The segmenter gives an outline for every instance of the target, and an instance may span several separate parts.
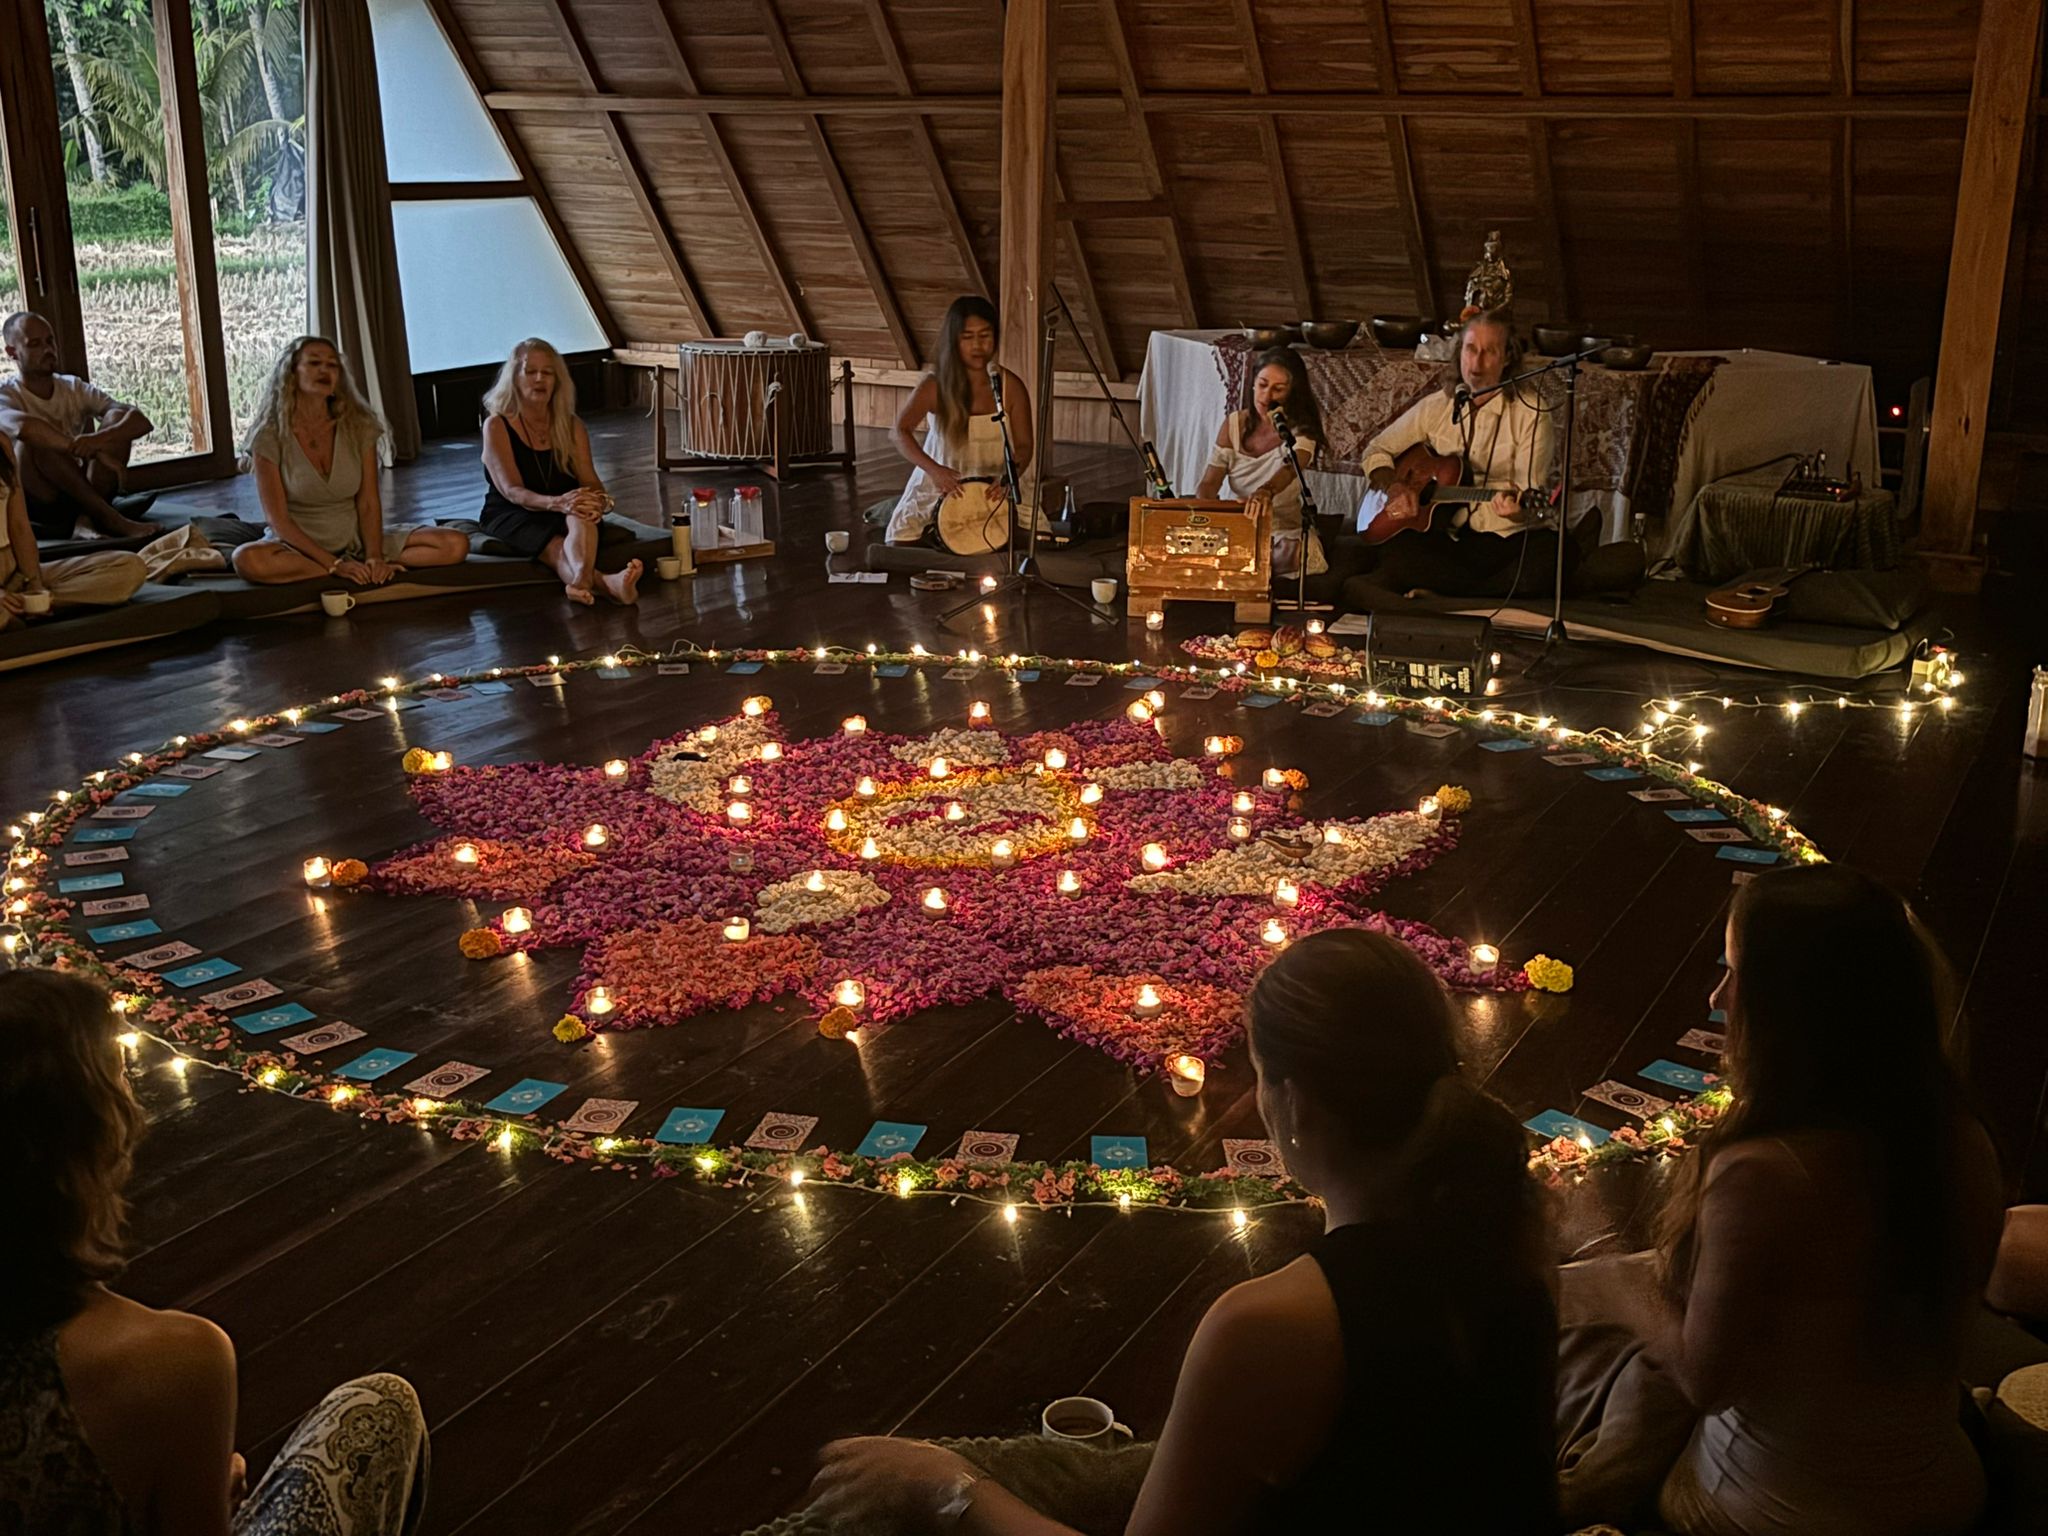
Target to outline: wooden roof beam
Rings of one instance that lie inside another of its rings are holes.
[[[1099,10],[1110,54],[1119,82],[1119,95],[1150,195],[1163,199],[1167,211],[1162,221],[1170,280],[1183,325],[1193,327],[1199,320],[1172,194],[1162,173],[1153,127],[1136,79],[1127,32],[1116,0],[1099,0]],[[1061,98],[1063,103],[1076,99],[1071,96]]]
[[[1426,319],[1440,319],[1435,275],[1414,187],[1412,160],[1405,117],[1389,116],[1384,121],[1396,202],[1409,257],[1419,314]]]

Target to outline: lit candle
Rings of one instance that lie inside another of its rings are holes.
[[[754,867],[754,858],[750,851],[743,849],[737,849],[730,853],[728,860],[728,869],[735,873],[750,873]]]
[[[950,903],[946,893],[939,887],[926,888],[922,895],[921,904],[926,912],[936,915],[942,915],[948,911]]]
[[[1423,797],[1418,804],[1418,813],[1425,817],[1435,816],[1440,808],[1438,798],[1432,795]]]
[[[949,822],[958,822],[966,818],[967,812],[963,804],[957,801],[948,801],[943,808],[943,818]]]
[[[1199,1094],[1205,1082],[1206,1066],[1202,1058],[1183,1054],[1170,1057],[1167,1063],[1175,1093],[1180,1096],[1191,1097]]]
[[[736,799],[728,804],[727,813],[729,822],[737,825],[749,822],[753,816],[750,804],[744,800]]]
[[[1163,611],[1155,609],[1147,612],[1145,619],[1146,628],[1151,631],[1157,631],[1163,629],[1165,618]]]
[[[835,807],[827,813],[825,825],[828,831],[844,831],[848,825],[848,819],[843,809]]]
[[[622,778],[628,773],[628,765],[625,759],[614,758],[606,761],[603,767],[604,774],[610,778]]]
[[[753,696],[748,698],[743,702],[742,709],[744,714],[749,717],[758,717],[764,714],[772,705],[772,700],[766,696]]]
[[[1253,828],[1250,820],[1240,817],[1232,817],[1227,824],[1228,836],[1235,841],[1244,841],[1252,836]]]
[[[951,766],[947,758],[943,756],[937,756],[931,762],[928,769],[930,777],[934,779],[943,779],[949,776],[951,772]]]
[[[775,762],[781,760],[784,754],[784,748],[780,742],[769,742],[763,744],[760,750],[760,759],[764,762]]]
[[[698,733],[702,741],[706,744],[714,743],[719,737],[719,728],[715,725],[705,725]]]
[[[1500,952],[1497,947],[1489,944],[1476,944],[1470,949],[1469,968],[1474,974],[1485,975],[1494,972],[1499,964]]]
[[[1334,845],[1342,845],[1346,840],[1346,835],[1344,830],[1340,825],[1334,823],[1326,825],[1323,829],[1322,838],[1325,844]]]
[[[452,753],[444,751],[437,751],[432,755],[431,765],[434,772],[445,772],[451,769],[453,765]]]
[[[1165,694],[1156,688],[1146,692],[1141,697],[1156,711],[1162,710],[1166,702]]]
[[[824,891],[826,887],[826,881],[822,870],[812,869],[806,877],[804,884],[807,891],[815,893]]]
[[[1262,778],[1263,787],[1268,790],[1279,790],[1285,787],[1286,783],[1284,771],[1277,768],[1269,768],[1264,771]]]
[[[860,851],[860,857],[864,860],[875,860],[880,858],[881,851],[876,840],[871,836],[864,839]]]
[[[1142,698],[1131,703],[1126,710],[1127,717],[1137,723],[1148,723],[1153,719],[1155,711],[1147,701]]]
[[[1099,784],[1091,782],[1084,785],[1079,792],[1079,798],[1082,804],[1092,806],[1098,804],[1103,798],[1104,792]]]
[[[1148,1019],[1156,1016],[1163,1008],[1163,1002],[1154,984],[1146,983],[1139,987],[1132,1009],[1133,1016],[1142,1019]]]
[[[452,856],[456,863],[464,865],[473,865],[477,863],[479,858],[478,850],[473,843],[464,842],[459,844],[454,848]]]
[[[1226,754],[1227,744],[1225,738],[1219,735],[1210,735],[1204,739],[1204,750],[1207,755],[1214,756],[1222,756]]]
[[[857,783],[855,789],[858,796],[865,798],[870,798],[876,795],[877,789],[875,782],[871,777],[862,776]]]
[[[1277,879],[1273,892],[1273,900],[1276,906],[1283,908],[1293,908],[1299,905],[1300,889],[1297,883],[1284,876]]]
[[[1319,635],[1324,633],[1326,627],[1324,621],[1318,618],[1309,620],[1305,627],[1307,635]]]
[[[1070,822],[1068,829],[1068,836],[1071,842],[1078,844],[1086,841],[1089,835],[1089,830],[1086,821],[1080,817],[1073,817]]]
[[[601,824],[591,824],[582,835],[583,846],[590,850],[601,850],[608,844],[609,838],[608,830]]]
[[[1288,938],[1287,930],[1278,918],[1266,919],[1261,931],[1261,938],[1267,945],[1277,947],[1284,946]]]
[[[847,978],[839,981],[834,988],[832,995],[835,1004],[855,1011],[865,1006],[865,990],[863,984],[857,979]]]
[[[984,701],[977,700],[970,703],[969,716],[970,721],[977,724],[986,723],[990,718],[990,706]]]
[[[331,866],[329,860],[319,855],[305,861],[303,867],[304,880],[309,887],[324,888],[331,884]]]
[[[1048,770],[1057,771],[1065,769],[1068,764],[1068,756],[1063,749],[1053,747],[1047,749],[1043,756],[1044,767]]]
[[[750,777],[743,775],[734,775],[729,780],[728,786],[730,793],[737,797],[744,797],[751,794],[752,786]]]
[[[1073,895],[1081,889],[1081,882],[1076,872],[1071,869],[1064,869],[1059,874],[1056,887],[1061,895]]]
[[[612,1012],[615,1005],[606,987],[600,985],[592,988],[585,1000],[586,1010],[591,1014],[601,1016]]]
[[[530,931],[532,927],[532,918],[530,910],[522,906],[514,906],[506,910],[501,917],[501,925],[504,932],[510,934],[518,934]]]
[[[750,921],[746,916],[736,915],[727,919],[723,929],[724,938],[730,942],[740,942],[746,940],[750,933]]]
[[[994,591],[999,584],[998,579],[991,575],[985,575],[980,578],[979,589],[984,594]]]
[[[851,735],[856,735],[864,733],[868,727],[864,716],[854,715],[843,719],[841,728],[844,734]]]
[[[1233,796],[1232,806],[1233,810],[1241,814],[1248,814],[1254,811],[1257,803],[1254,796],[1250,792],[1241,790]]]
[[[1015,845],[1009,838],[1000,838],[993,843],[990,850],[991,864],[994,869],[1009,869],[1015,863]]]
[[[1155,842],[1145,844],[1141,851],[1141,863],[1146,872],[1157,872],[1164,869],[1168,861],[1168,855],[1163,846]]]

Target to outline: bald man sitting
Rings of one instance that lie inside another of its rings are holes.
[[[59,359],[54,330],[42,316],[18,311],[0,322],[0,342],[19,373],[0,381],[0,432],[11,441],[33,531],[41,542],[74,538],[81,521],[103,537],[157,536],[165,530],[129,515],[147,508],[149,499],[115,503],[134,443],[153,429],[151,421],[136,405],[115,399],[89,380],[57,371]]]

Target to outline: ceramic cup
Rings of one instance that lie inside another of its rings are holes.
[[[1041,1418],[1041,1430],[1044,1437],[1103,1448],[1117,1443],[1119,1437],[1128,1441],[1131,1433],[1126,1427],[1115,1421],[1113,1411],[1104,1402],[1084,1396],[1069,1396],[1054,1401],[1045,1408]]]
[[[657,557],[657,567],[660,579],[667,581],[679,580],[681,573],[681,560],[673,555]]]
[[[339,617],[349,612],[356,604],[356,599],[349,593],[342,591],[327,591],[320,595],[321,606],[328,616]]]
[[[830,530],[823,535],[828,552],[835,554],[844,553],[850,548],[850,534],[843,530]]]
[[[1096,603],[1104,605],[1112,603],[1117,595],[1119,584],[1115,578],[1094,578],[1090,584],[1092,594]]]
[[[51,612],[52,598],[50,593],[46,590],[23,591],[20,595],[22,600],[24,613],[28,615],[43,615]]]

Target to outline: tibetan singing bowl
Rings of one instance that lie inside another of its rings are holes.
[[[1311,346],[1325,350],[1339,350],[1349,345],[1360,329],[1360,322],[1354,321],[1304,321],[1300,328],[1306,340]]]
[[[1413,350],[1420,342],[1429,322],[1418,316],[1380,315],[1371,319],[1370,328],[1375,339],[1382,349],[1389,351]]]
[[[1245,328],[1247,336],[1254,348],[1262,351],[1299,342],[1303,339],[1299,325],[1255,326]]]

